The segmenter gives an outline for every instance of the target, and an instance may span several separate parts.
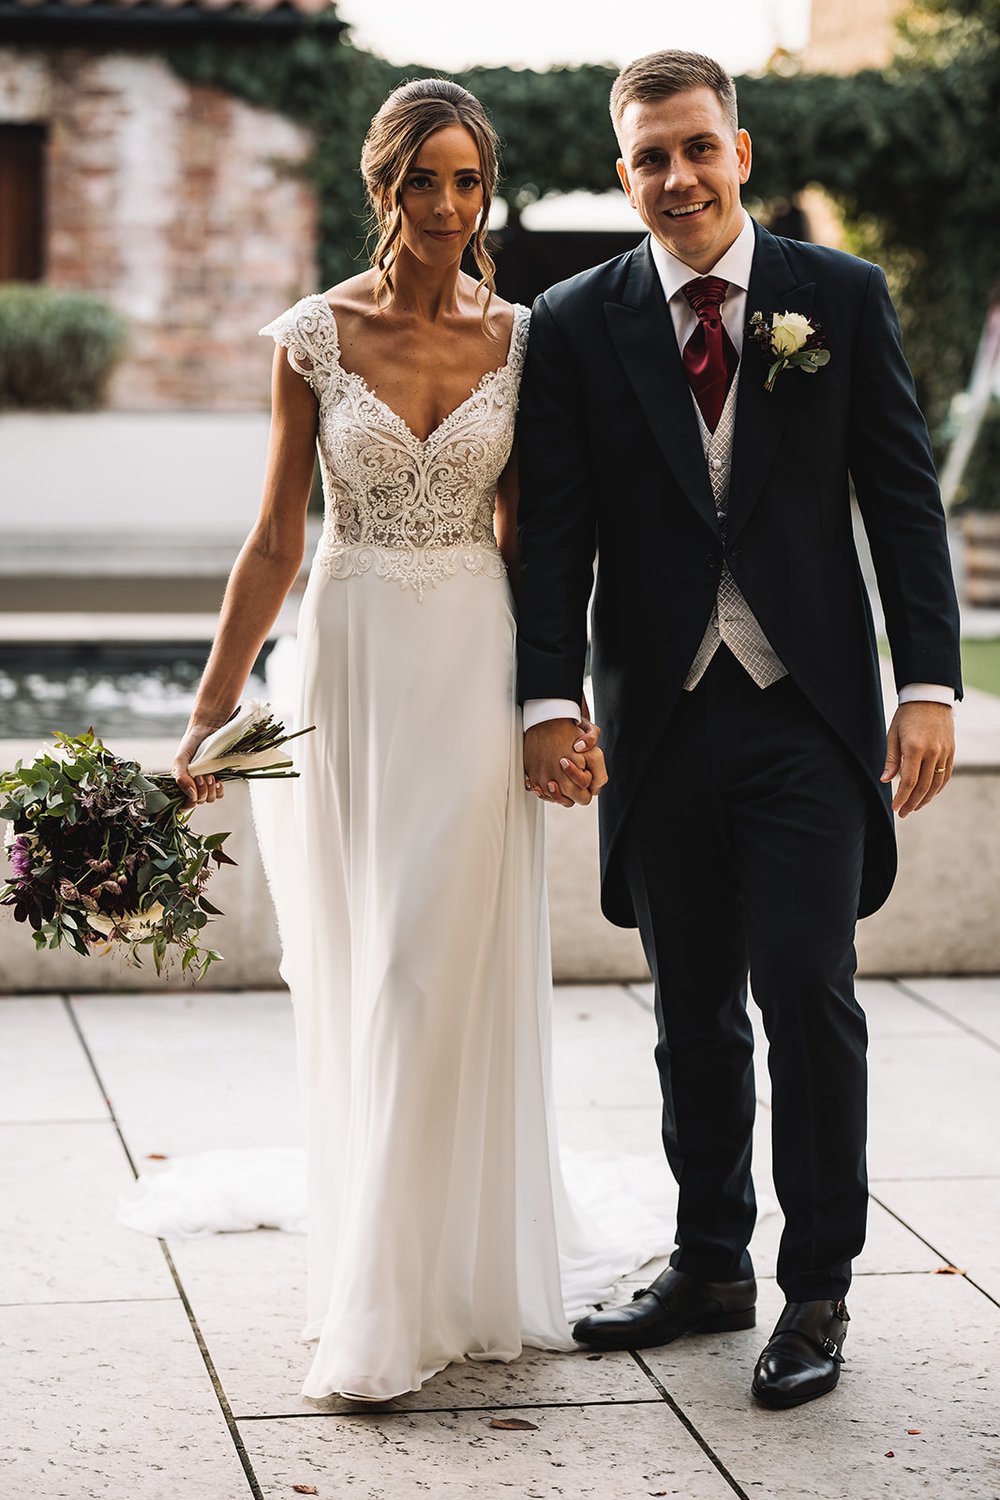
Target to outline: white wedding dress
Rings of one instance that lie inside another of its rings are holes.
[[[255,817],[282,938],[282,972],[292,995],[306,1116],[309,1262],[306,1338],[319,1339],[303,1393],[316,1398],[338,1391],[379,1400],[415,1389],[452,1360],[516,1358],[523,1346],[572,1349],[569,1320],[609,1293],[613,1280],[669,1246],[669,1233],[641,1213],[617,1221],[614,1242],[570,1205],[559,1166],[550,1085],[550,963],[544,876],[543,807],[523,786],[520,715],[515,698],[515,622],[506,571],[492,533],[496,483],[510,453],[530,313],[516,307],[509,356],[423,441],[340,361],[336,323],[324,297],[306,297],[266,327],[317,395],[326,520],[299,617],[294,721],[317,729],[292,745],[299,780],[253,787]]]

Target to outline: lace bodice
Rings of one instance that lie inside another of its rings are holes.
[[[334,578],[369,571],[422,591],[462,568],[499,577],[506,571],[492,532],[496,484],[510,454],[530,313],[526,307],[515,306],[510,348],[504,366],[485,375],[467,397],[423,440],[354,373],[342,369],[336,321],[324,296],[316,294],[304,298],[259,331],[287,349],[289,362],[307,381],[319,399],[318,443],[325,499],[325,523],[316,561]]]

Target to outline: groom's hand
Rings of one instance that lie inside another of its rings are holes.
[[[951,778],[954,761],[954,711],[950,706],[933,702],[913,701],[899,706],[888,729],[886,763],[880,780],[887,783],[899,775],[899,782],[891,807],[903,817],[924,807],[941,791]]]
[[[560,718],[541,722],[525,732],[523,754],[526,785],[546,800],[558,802],[565,807],[589,804],[594,794],[606,781],[602,756],[597,747],[600,731],[589,723]]]

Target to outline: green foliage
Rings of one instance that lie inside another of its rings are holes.
[[[847,78],[814,76],[748,78],[740,81],[742,116],[756,146],[751,186],[764,199],[790,195],[817,183],[835,198],[846,216],[851,249],[885,265],[898,300],[907,352],[935,438],[942,437],[953,392],[964,387],[990,299],[1000,284],[1000,242],[995,229],[1000,210],[1000,49],[996,41],[962,27],[967,42],[938,67],[905,60],[891,73],[863,72]]]
[[[955,511],[967,510],[1000,512],[1000,399],[994,399],[987,411],[965,469],[956,499]]]
[[[74,410],[98,408],[103,402],[108,382],[127,340],[125,322],[115,311],[96,298],[82,293],[53,290],[47,287],[15,283],[0,287],[0,408],[23,408],[39,410]]]
[[[884,263],[899,302],[907,350],[934,434],[942,435],[950,397],[965,384],[988,303],[1000,279],[1000,0],[915,0],[893,69],[844,77],[766,74],[738,79],[742,119],[755,141],[752,191],[765,202],[788,198],[815,183],[832,195],[845,213],[852,250]],[[400,69],[354,47],[327,15],[278,46],[215,41],[172,54],[171,62],[185,78],[218,86],[298,120],[314,130],[316,146],[310,171],[320,200],[321,274],[328,283],[354,273],[363,261],[365,210],[357,163],[368,120],[388,92],[402,79],[428,72],[427,68]],[[486,103],[504,143],[502,192],[513,213],[546,193],[614,188],[616,147],[606,105],[614,68],[594,65],[539,73],[505,68],[476,68],[458,77]]]
[[[502,194],[513,212],[550,193],[575,191],[604,192],[618,187],[615,165],[618,151],[608,109],[608,99],[616,68],[590,65],[555,69],[542,73],[504,68],[477,68],[458,76],[458,81],[483,100],[502,141]]]

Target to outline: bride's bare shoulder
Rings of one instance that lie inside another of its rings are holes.
[[[342,338],[356,332],[364,322],[370,319],[375,311],[374,293],[376,282],[375,272],[368,270],[346,280],[328,289],[322,294],[336,321]]]
[[[514,305],[503,298],[495,292],[489,301],[489,312],[491,316],[496,316],[508,322],[513,320],[515,309]],[[482,295],[477,300],[477,305],[482,307]]]

